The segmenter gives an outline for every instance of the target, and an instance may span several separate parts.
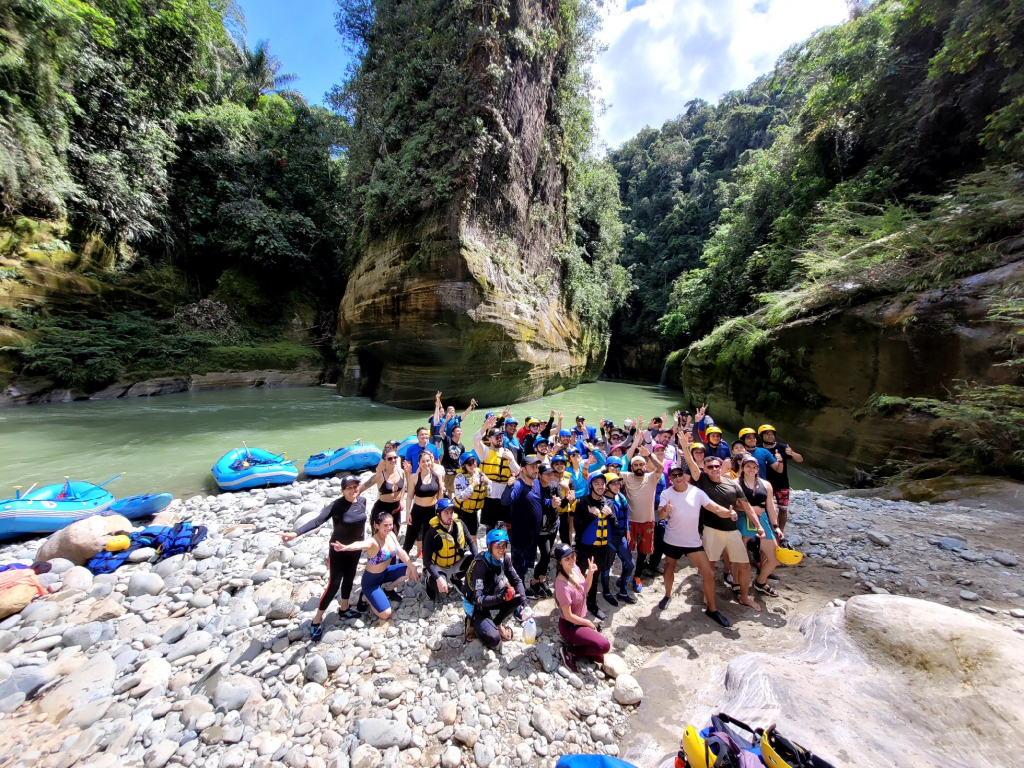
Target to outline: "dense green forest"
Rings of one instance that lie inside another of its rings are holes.
[[[940,287],[995,265],[1024,232],[1024,4],[1018,0],[881,0],[857,6],[849,22],[823,31],[782,55],[774,70],[743,91],[726,94],[717,105],[695,100],[659,130],[647,129],[610,154],[627,210],[623,263],[630,266],[638,288],[618,315],[609,370],[618,375],[656,377],[664,354],[676,349],[668,364],[677,366],[689,348],[715,363],[719,376],[744,384],[742,401],[769,413],[787,401],[815,407],[815,398],[788,375],[793,363],[772,345],[772,330],[793,319],[883,296]],[[950,449],[972,470],[1024,467],[1024,419],[1020,416],[1021,387],[967,388],[943,400],[883,398],[875,406],[887,416],[907,407],[957,423]],[[1024,328],[1024,290],[1008,284],[989,299],[995,318]],[[647,344],[652,350],[640,359],[620,354]],[[1020,365],[1019,353],[1010,348],[1005,366]]]
[[[638,289],[618,317],[616,343],[623,348],[657,340],[663,353],[702,338],[724,321],[783,298],[765,296],[861,271],[879,255],[866,252],[860,261],[841,256],[865,241],[912,228],[918,221],[945,217],[944,201],[964,176],[991,168],[991,172],[966,183],[967,200],[1011,194],[1024,158],[1024,4],[1016,0],[879,0],[868,7],[860,6],[848,23],[824,31],[787,52],[772,71],[744,90],[727,94],[716,105],[694,100],[659,130],[647,128],[610,154],[619,176],[627,229],[622,262],[632,266]],[[922,253],[913,266],[917,283],[940,282],[980,269],[985,256],[972,247],[1021,230],[1019,211],[989,210],[990,216],[964,222],[963,242],[950,243],[951,259]],[[788,318],[801,302],[787,294]]]
[[[266,44],[247,45],[237,8],[227,0],[153,0],[141,3],[106,0],[1,0],[0,5],[0,349],[0,378],[19,373],[46,376],[61,385],[89,391],[124,378],[220,369],[226,359],[282,367],[320,364],[320,355],[308,347],[318,333],[329,348],[347,233],[344,154],[346,121],[328,109],[310,105],[286,87],[290,80]]]

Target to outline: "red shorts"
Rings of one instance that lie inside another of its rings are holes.
[[[654,536],[655,524],[653,521],[644,523],[630,521],[629,528],[629,546],[631,551],[635,550],[639,553],[645,555],[651,555],[654,551]]]
[[[790,489],[780,489],[774,491],[774,498],[776,506],[779,510],[787,510],[789,505]]]

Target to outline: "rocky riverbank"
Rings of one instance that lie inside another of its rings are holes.
[[[981,620],[1024,631],[1024,586],[1017,560],[1024,547],[1019,515],[980,509],[794,493],[791,536],[808,555],[801,566],[783,570],[779,598],[765,598],[761,614],[742,608],[721,592],[722,610],[734,620],[733,630],[722,630],[702,616],[696,574],[685,569],[667,611],[657,611],[662,581],[649,582],[637,605],[606,609],[605,631],[617,651],[603,669],[584,664],[577,675],[558,663],[554,601],[536,604],[541,634],[533,646],[524,645],[520,632],[497,653],[463,641],[460,605],[452,602],[435,609],[418,586],[408,585],[391,623],[364,620],[339,623],[333,609],[327,615],[323,642],[309,643],[307,627],[325,583],[328,526],[282,547],[279,535],[339,493],[338,479],[297,483],[287,488],[178,500],[170,509],[178,518],[209,526],[211,536],[192,553],[150,565],[144,551],[114,574],[96,577],[64,560],[40,577],[54,592],[0,623],[0,766],[183,766],[211,768],[264,768],[281,763],[292,768],[360,768],[381,765],[552,766],[560,754],[584,751],[617,754],[634,738],[629,725],[637,703],[652,696],[645,667],[666,648],[683,648],[708,676],[748,650],[786,649],[800,642],[800,620],[854,594],[889,592],[915,596],[973,611]],[[684,725],[673,723],[635,763],[654,766],[670,752]],[[0,547],[0,562],[33,560],[41,540]],[[658,690],[655,704],[664,711],[674,690]]]

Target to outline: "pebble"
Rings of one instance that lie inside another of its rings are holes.
[[[164,583],[163,578],[154,573],[136,572],[129,579],[127,591],[128,596],[135,597],[146,595],[157,596],[164,590]]]
[[[979,600],[979,596],[977,593],[967,590],[960,590],[959,595],[960,599],[965,601],[974,602]]]
[[[619,676],[616,681],[613,693],[614,698],[619,704],[626,705],[634,705],[639,704],[643,696],[643,690],[639,684],[633,676],[628,674]]]

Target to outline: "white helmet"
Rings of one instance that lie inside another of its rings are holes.
[[[633,426],[633,420],[628,418],[624,420],[624,428],[628,430],[632,428]]]

